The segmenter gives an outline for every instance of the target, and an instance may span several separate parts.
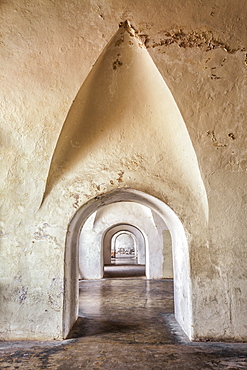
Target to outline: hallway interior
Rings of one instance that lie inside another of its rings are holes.
[[[247,369],[247,266],[246,239],[247,201],[247,127],[246,123],[247,69],[247,0],[21,0],[0,0],[1,69],[2,93],[0,116],[1,137],[0,300],[0,369],[115,369]],[[133,265],[127,268],[126,258],[132,259]]]
[[[79,317],[70,334],[70,339],[62,341],[44,342],[0,342],[0,370],[29,369],[52,369],[56,370],[99,369],[138,369],[142,370],[159,369],[199,370],[204,369],[247,369],[247,345],[242,343],[212,343],[208,342],[192,343],[188,340],[176,323],[173,314],[173,283],[172,279],[149,280],[141,276],[128,276],[126,266],[109,266],[106,274],[113,277],[100,280],[80,280],[80,294]],[[136,268],[136,275],[143,275],[143,266],[132,266],[128,273],[133,275],[133,269]],[[129,278],[120,277],[124,275]]]

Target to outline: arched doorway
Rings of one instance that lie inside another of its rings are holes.
[[[66,337],[70,329],[76,320],[78,313],[78,279],[79,273],[78,262],[79,240],[80,232],[84,224],[90,215],[105,205],[123,201],[136,202],[148,207],[157,213],[165,222],[171,234],[172,240],[173,258],[174,280],[174,296],[175,316],[178,322],[188,336],[191,337],[192,329],[191,288],[188,245],[184,229],[182,224],[172,209],[160,200],[146,193],[131,189],[118,189],[93,199],[79,209],[71,221],[68,230],[66,242],[65,269],[65,283],[64,306],[64,336]],[[103,251],[99,258],[103,259]]]
[[[113,279],[120,278],[146,278],[146,251],[147,247],[146,243],[146,239],[142,232],[136,226],[125,224],[118,224],[107,230],[103,236],[102,240],[104,256],[104,278],[109,278]]]
[[[137,242],[134,234],[126,230],[122,230],[113,235],[111,239],[111,257],[115,258],[117,260],[121,259],[119,258],[130,259],[128,258],[136,259],[138,255],[137,250]]]
[[[129,233],[129,235],[133,236],[134,240],[135,256],[135,263],[145,265],[146,259],[146,249],[147,239],[144,233],[140,229],[135,226],[128,224],[116,224],[111,227],[104,232],[102,240],[103,246],[104,265],[112,264],[113,260],[112,249],[114,249],[115,239],[119,233]]]
[[[146,206],[134,201],[120,201],[104,205],[89,216],[85,222],[79,234],[79,267],[81,279],[99,279],[103,278],[104,272],[104,263],[110,264],[111,259],[110,252],[110,240],[114,233],[122,230],[127,230],[133,233],[138,241],[138,251],[139,258],[138,263],[145,265],[145,274],[148,279],[156,278],[155,279],[168,277],[164,269],[164,262],[167,262],[167,257],[164,259],[164,231],[169,231],[163,219],[153,210]],[[170,255],[170,265],[172,265],[172,259]],[[169,247],[167,244],[165,250]]]

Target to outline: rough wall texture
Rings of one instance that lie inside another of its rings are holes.
[[[2,84],[1,135],[3,154],[1,174],[2,208],[2,238],[0,250],[0,291],[1,329],[3,338],[61,338],[64,249],[67,225],[76,209],[90,198],[117,186],[124,186],[125,179],[120,168],[111,168],[112,184],[105,185],[90,179],[90,168],[83,182],[83,193],[79,180],[72,186],[67,182],[66,187],[59,189],[61,196],[48,203],[38,212],[44,189],[52,154],[62,126],[75,95],[107,42],[115,32],[118,23],[128,18],[140,34],[149,52],[173,94],[183,116],[196,152],[209,200],[209,231],[207,248],[192,248],[191,262],[198,277],[193,284],[196,292],[204,291],[203,299],[198,296],[195,309],[205,321],[196,322],[197,330],[195,337],[202,338],[247,340],[246,303],[247,292],[246,281],[246,209],[247,205],[246,172],[247,165],[245,112],[244,108],[246,93],[246,22],[247,4],[245,0],[196,1],[192,0],[92,1],[65,0],[58,2],[47,0],[36,1],[4,0],[0,2],[1,48],[1,80]],[[136,168],[143,166],[137,159]]]

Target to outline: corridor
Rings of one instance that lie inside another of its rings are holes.
[[[183,334],[174,320],[173,311],[173,284],[171,279],[155,280],[149,280],[141,277],[124,278],[120,277],[97,280],[88,280],[80,281],[80,300],[79,319],[70,334],[71,339],[49,342],[0,342],[0,370],[26,369],[30,370],[39,369],[69,370],[86,369],[112,369],[117,370],[128,369],[149,370],[153,369],[160,370],[167,369],[171,370],[234,369],[247,369],[247,345],[240,343],[231,344],[223,343],[190,343]]]

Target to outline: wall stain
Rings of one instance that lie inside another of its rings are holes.
[[[24,286],[22,286],[21,290],[19,292],[19,303],[22,304],[23,304],[27,297],[28,289],[27,287],[26,290]]]
[[[119,28],[123,28],[128,32],[131,37],[135,38],[137,42],[139,47],[142,48],[144,47],[144,43],[139,33],[131,23],[127,20],[123,22],[120,22],[119,24]],[[123,41],[124,37],[123,35],[121,39],[115,43],[115,46],[119,46]],[[133,46],[133,43],[132,44]]]
[[[78,194],[72,194],[71,197],[75,199],[75,203],[74,201],[73,206],[76,210],[79,206],[79,204],[80,196]]]
[[[118,172],[119,178],[118,176],[117,180],[119,183],[124,181],[123,180],[124,170],[123,172],[122,170]]]
[[[160,40],[156,42],[151,40],[151,38],[146,34],[140,34],[139,36],[143,41],[144,45],[148,48],[153,48],[175,44],[182,48],[187,48],[200,47],[198,48],[206,47],[206,51],[218,49],[222,49],[228,53],[233,54],[240,50],[241,52],[246,50],[243,48],[233,48],[224,42],[218,39],[214,36],[212,31],[207,31],[199,32],[195,31],[187,32],[181,29],[178,30],[164,31],[164,36]]]
[[[120,61],[118,60],[120,59],[116,59],[113,63],[113,69],[115,70],[119,67],[123,65],[124,64]]]
[[[44,230],[42,227],[38,227],[38,231],[34,232],[34,240],[44,240],[53,241],[57,246],[61,246],[60,245],[58,242],[56,237],[48,234],[44,229],[49,226],[49,225],[45,223],[43,224]]]
[[[122,36],[115,42],[115,46],[120,46],[124,41],[124,35],[120,35]]]
[[[235,133],[229,133],[228,136],[229,137],[233,140],[237,139],[236,138],[234,134]]]
[[[211,74],[210,78],[213,80],[217,80],[221,78],[220,77],[214,74]]]
[[[220,143],[216,137],[216,135],[214,131],[215,130],[210,130],[212,131],[207,131],[207,137],[208,135],[213,143],[213,146],[218,147],[216,148],[222,147],[226,147],[229,145],[227,144]]]

